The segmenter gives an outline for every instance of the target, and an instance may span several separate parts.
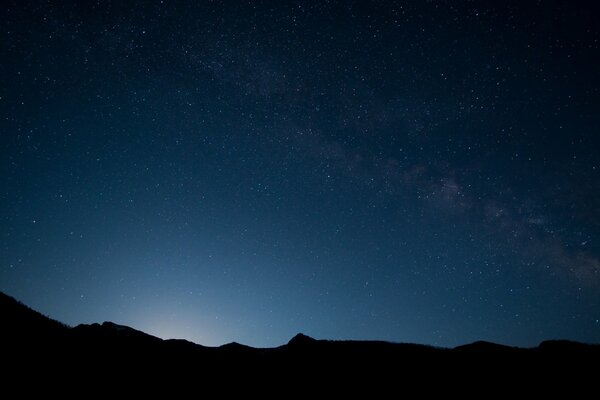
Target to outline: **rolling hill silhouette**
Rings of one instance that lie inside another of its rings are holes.
[[[534,348],[517,348],[486,342],[477,342],[450,349],[413,344],[392,343],[381,341],[340,341],[318,340],[302,334],[295,335],[287,344],[274,348],[255,348],[236,343],[215,347],[207,347],[184,340],[164,340],[129,327],[108,322],[70,327],[36,312],[13,298],[0,292],[0,316],[2,323],[0,339],[5,382],[26,377],[38,380],[57,382],[68,378],[84,385],[125,385],[130,388],[137,385],[149,390],[155,386],[175,385],[179,388],[188,388],[201,384],[207,387],[218,383],[225,392],[233,393],[244,388],[267,386],[273,390],[275,383],[303,390],[314,384],[346,391],[369,386],[381,388],[419,388],[426,391],[448,389],[481,384],[499,388],[517,384],[540,389],[560,385],[582,390],[596,382],[600,359],[600,346],[567,341],[546,341]]]

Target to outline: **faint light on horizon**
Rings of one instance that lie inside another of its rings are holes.
[[[197,329],[192,327],[187,323],[182,323],[179,319],[171,318],[145,318],[140,320],[136,329],[138,329],[146,333],[160,338],[165,340],[172,339],[184,339],[201,345],[210,346],[217,346],[222,344],[213,337],[202,332]]]

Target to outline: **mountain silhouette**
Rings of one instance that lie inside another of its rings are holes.
[[[306,346],[313,345],[316,340],[302,333],[299,333],[293,337],[288,343],[288,346]]]
[[[150,389],[155,386],[181,388],[218,386],[226,392],[232,393],[243,388],[274,388],[278,385],[301,390],[319,386],[351,393],[353,388],[374,387],[382,390],[416,388],[427,391],[465,387],[481,384],[502,387],[513,384],[541,389],[554,385],[569,386],[572,390],[582,390],[596,382],[600,357],[600,346],[561,340],[544,341],[536,348],[519,348],[481,341],[454,348],[443,348],[414,344],[393,343],[381,341],[342,341],[318,340],[300,333],[284,345],[273,348],[255,348],[234,342],[218,347],[207,347],[184,340],[163,340],[130,327],[108,322],[70,327],[47,317],[0,292],[0,342],[6,382],[26,377],[38,381],[61,382],[68,378],[87,385],[136,387]]]

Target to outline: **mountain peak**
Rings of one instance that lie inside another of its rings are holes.
[[[110,330],[121,333],[131,334],[135,334],[139,335],[140,334],[147,335],[146,333],[138,330],[134,328],[124,325],[117,324],[113,322],[109,321],[106,321],[101,324],[102,328]]]
[[[234,342],[227,343],[220,346],[220,348],[227,349],[233,349],[235,350],[240,349],[249,348],[249,346],[244,345],[234,341]]]
[[[315,343],[317,340],[313,338],[302,333],[299,333],[293,337],[288,343],[288,345],[305,345]]]

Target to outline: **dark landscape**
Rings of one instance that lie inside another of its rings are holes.
[[[227,381],[250,382],[255,388],[272,379],[274,385],[298,385],[299,390],[324,383],[331,388],[341,384],[340,390],[364,389],[368,385],[376,383],[381,390],[401,383],[408,388],[420,387],[427,391],[439,391],[441,387],[421,385],[432,379],[448,388],[459,387],[466,389],[465,380],[476,380],[480,385],[500,385],[504,388],[522,385],[531,389],[546,390],[555,386],[582,391],[592,386],[597,378],[600,346],[561,340],[544,341],[534,348],[518,348],[482,341],[452,348],[440,348],[423,345],[377,341],[344,341],[317,340],[300,333],[287,343],[275,348],[255,348],[232,342],[219,347],[208,347],[177,339],[163,340],[132,328],[108,322],[70,327],[36,312],[8,295],[0,293],[0,307],[3,323],[1,340],[4,365],[16,366],[3,376],[53,378],[68,376],[90,384],[134,386],[144,381],[144,390],[152,389],[147,380],[157,378],[154,384],[158,387],[176,383],[180,389],[201,382],[209,386]],[[235,392],[239,387],[231,386],[226,389]]]

